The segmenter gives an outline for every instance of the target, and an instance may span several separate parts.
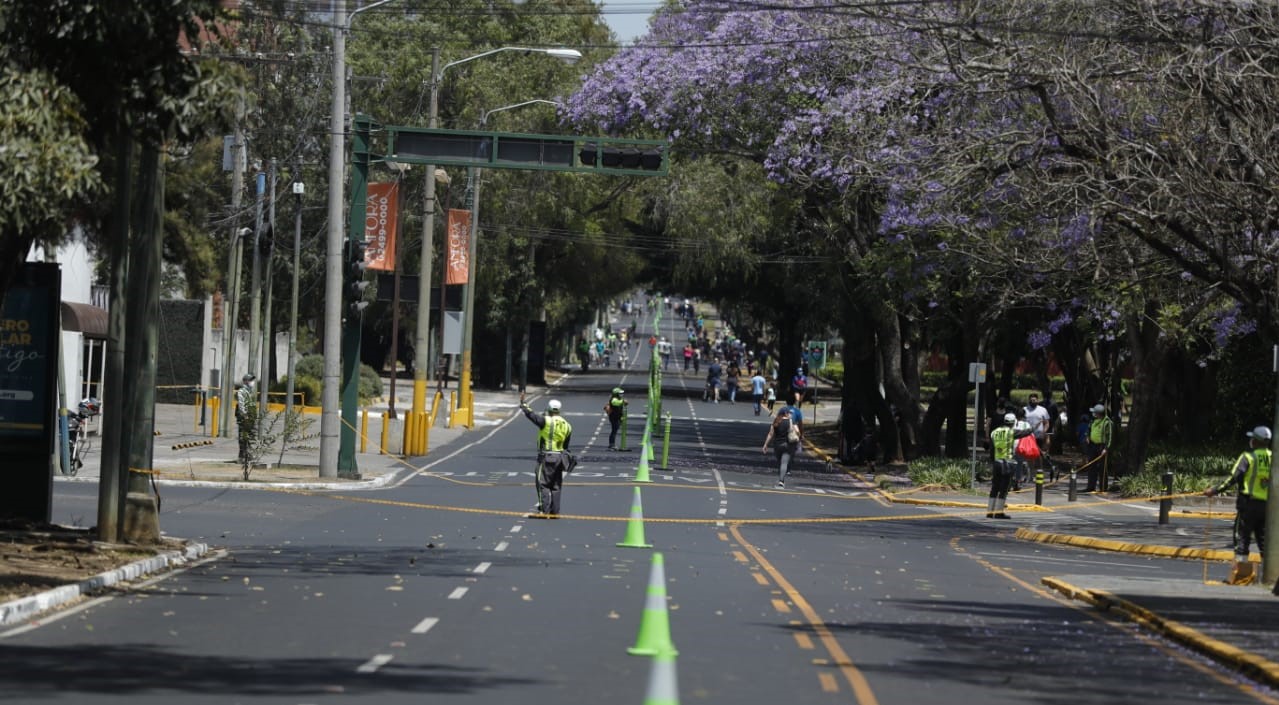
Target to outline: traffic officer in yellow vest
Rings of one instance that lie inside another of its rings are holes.
[[[1018,439],[1032,433],[1031,427],[1023,422],[1019,424],[1015,414],[1007,413],[1004,417],[1004,425],[993,430],[990,437],[993,454],[993,462],[991,488],[989,496],[987,518],[1009,519],[1004,511],[1008,492],[1020,461],[1014,458],[1014,448]]]
[[[1263,425],[1246,434],[1250,439],[1250,449],[1239,456],[1228,480],[1215,487],[1210,487],[1203,493],[1210,498],[1236,485],[1238,489],[1234,529],[1235,567],[1228,582],[1235,583],[1250,583],[1253,575],[1252,565],[1249,561],[1250,537],[1255,536],[1258,549],[1264,556],[1266,511],[1272,462],[1272,454],[1268,446],[1272,438],[1271,430]]]
[[[604,408],[604,412],[610,424],[611,429],[608,442],[608,450],[612,451],[617,450],[616,443],[617,435],[625,414],[627,403],[623,397],[624,389],[617,387],[612,390],[610,398]]]
[[[523,392],[520,397],[520,406],[525,416],[540,429],[538,436],[538,463],[535,482],[538,498],[536,509],[538,514],[529,516],[535,517],[558,516],[560,509],[560,497],[564,474],[570,472],[575,463],[569,450],[572,431],[571,424],[561,416],[561,403],[553,398],[548,402],[545,416],[534,411],[525,403]]]
[[[1099,477],[1102,492],[1106,490],[1105,484],[1107,480],[1103,465],[1109,461],[1105,457],[1113,441],[1114,422],[1107,416],[1103,405],[1097,404],[1090,409],[1093,419],[1089,427],[1087,454],[1089,460],[1086,492],[1092,492],[1097,490],[1099,485]]]

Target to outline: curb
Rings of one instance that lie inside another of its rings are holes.
[[[1101,610],[1117,610],[1130,620],[1191,648],[1250,677],[1265,683],[1271,687],[1279,687],[1279,664],[1215,639],[1181,623],[1161,617],[1147,609],[1102,590],[1083,589],[1050,576],[1041,579],[1042,584],[1061,593],[1067,597],[1085,602]]]
[[[96,592],[110,586],[164,570],[179,567],[205,555],[209,552],[209,545],[201,543],[187,545],[183,550],[162,553],[94,576],[74,584],[66,585],[33,595],[0,604],[0,627],[11,626],[30,619],[43,612],[65,604],[82,596]]]
[[[1223,562],[1234,561],[1234,555],[1232,550],[1179,547],[1137,543],[1072,535],[1044,533],[1020,527],[1015,534],[1015,538],[1039,543],[1063,545],[1100,550],[1192,560],[1209,560]],[[1260,562],[1260,556],[1254,552],[1249,559]]]
[[[304,490],[308,491],[329,490],[361,491],[379,489],[393,483],[407,468],[400,468],[371,479],[338,483],[332,482],[297,482],[293,483],[273,482],[246,483],[241,481],[209,481],[172,479],[156,477],[156,484],[160,486],[252,490]],[[99,482],[99,477],[58,476],[54,479],[61,482]],[[412,468],[413,472],[417,472],[418,468]]]

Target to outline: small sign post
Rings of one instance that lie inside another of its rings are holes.
[[[987,368],[985,363],[974,362],[969,364],[968,381],[974,384],[975,393],[974,404],[973,431],[971,470],[971,484],[975,489],[976,483],[976,462],[978,439],[978,429],[981,423],[980,413],[981,385],[986,380]]]

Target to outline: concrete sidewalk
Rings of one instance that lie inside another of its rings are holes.
[[[379,450],[382,428],[382,415],[388,407],[383,403],[368,408],[367,435],[362,444],[360,436],[363,419],[357,424],[356,461],[359,479],[319,478],[320,415],[306,415],[311,423],[303,438],[294,442],[281,454],[278,447],[264,456],[245,482],[238,460],[238,443],[233,426],[229,437],[211,436],[213,421],[211,412],[202,414],[198,405],[157,404],[152,468],[157,482],[163,484],[249,488],[340,489],[371,489],[389,484],[415,470],[468,432],[464,426],[448,427],[446,409],[442,409],[429,433],[428,455],[417,458],[406,458]],[[474,393],[476,403],[475,430],[480,431],[500,423],[518,410],[518,396],[514,392],[478,391]],[[100,437],[91,435],[91,446],[83,466],[74,476],[55,474],[56,481],[98,482],[100,474],[101,452]],[[402,436],[403,415],[411,406],[411,386],[397,389],[397,410],[401,420],[391,431]],[[399,448],[398,438],[387,444],[392,448]]]
[[[1119,577],[1101,574],[1073,574],[1042,577],[1042,584],[1072,599],[1083,601],[1103,610],[1118,611],[1131,620],[1272,687],[1279,687],[1279,602],[1266,586],[1224,584],[1233,560],[1232,541],[1233,501],[1196,496],[1174,497],[1168,524],[1159,524],[1159,502],[1126,498],[1104,493],[1079,494],[1071,503],[1065,480],[1044,486],[1041,505],[1035,505],[1035,486],[1009,495],[1008,520],[986,519],[986,492],[979,495],[948,491],[888,493],[883,496],[892,502],[927,506],[1016,530],[1017,539],[1099,550],[1209,562],[1205,579],[1155,579]]]

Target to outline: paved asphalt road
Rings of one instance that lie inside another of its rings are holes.
[[[643,703],[653,659],[628,655],[642,618],[654,551],[662,551],[681,702],[740,704],[1273,702],[1270,695],[1201,658],[1049,592],[1038,584],[1043,575],[1083,572],[1138,576],[1198,577],[1199,564],[1093,552],[1015,541],[1015,522],[993,523],[978,515],[878,503],[853,481],[806,457],[784,491],[773,489],[771,458],[759,453],[768,422],[745,403],[703,404],[699,378],[667,375],[665,405],[674,415],[670,473],[654,470],[642,493],[646,537],[655,549],[620,548],[635,487],[630,481],[638,453],[606,453],[607,425],[600,411],[610,388],[619,382],[631,392],[633,412],[644,403],[645,372],[637,361],[630,369],[572,375],[551,393],[562,399],[583,463],[564,489],[564,519],[529,519],[534,428],[521,417],[467,435],[424,460],[425,470],[383,490],[298,493],[167,487],[162,522],[167,533],[207,541],[226,553],[138,590],[90,602],[36,628],[0,641],[0,689],[14,703]],[[54,519],[64,522],[93,515],[96,485],[58,483]],[[636,419],[629,441],[639,445]]]

